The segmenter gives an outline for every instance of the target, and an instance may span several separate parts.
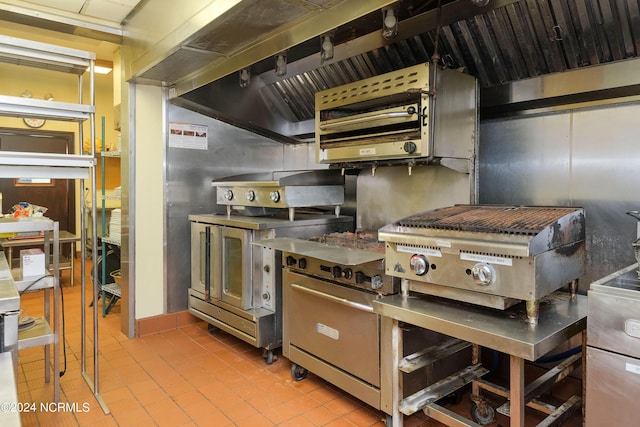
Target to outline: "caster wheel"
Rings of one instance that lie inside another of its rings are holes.
[[[213,325],[209,324],[208,323],[207,328],[209,333],[212,334],[216,334],[220,332],[220,329]]]
[[[308,373],[308,371],[304,368],[296,364],[292,364],[291,372],[292,376],[295,381],[300,381],[306,378]]]
[[[473,403],[470,410],[472,419],[476,422],[481,425],[487,425],[493,423],[495,419],[495,411],[493,407],[485,403],[480,405]]]
[[[274,351],[272,350],[264,350],[263,355],[263,360],[264,358],[266,364],[269,365],[270,365],[277,360],[277,356],[274,355]]]

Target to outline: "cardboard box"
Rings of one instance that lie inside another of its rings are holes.
[[[39,276],[43,276],[46,274],[45,263],[45,253],[40,249],[22,249],[20,252],[20,266],[23,277]]]

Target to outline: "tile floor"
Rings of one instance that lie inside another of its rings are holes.
[[[281,357],[271,365],[266,365],[259,350],[225,333],[210,335],[202,322],[175,330],[129,339],[120,332],[120,310],[119,303],[105,318],[99,317],[99,348],[100,394],[111,412],[106,415],[81,375],[80,288],[79,271],[77,267],[76,286],[69,287],[68,272],[63,272],[66,371],[61,380],[61,400],[81,410],[48,412],[40,410],[40,402],[46,404],[53,401],[53,384],[44,382],[43,348],[19,351],[18,396],[20,402],[36,405],[36,412],[22,412],[21,417],[23,426],[249,426],[281,426],[285,427],[324,426],[385,426],[384,414],[371,408],[310,373],[304,381],[296,382],[291,378],[289,361]],[[26,315],[41,315],[42,293],[23,294],[21,307]],[[405,418],[404,425],[409,427],[442,425],[419,413]],[[87,373],[93,379],[93,360],[87,359]],[[88,330],[92,329],[92,321],[88,320]],[[89,296],[91,281],[87,280]],[[503,421],[494,425],[509,425]],[[91,342],[87,353],[92,354]]]

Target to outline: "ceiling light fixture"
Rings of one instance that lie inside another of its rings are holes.
[[[321,58],[321,64],[328,60],[332,59],[334,55],[334,37],[333,33],[327,33],[320,36],[321,44],[321,50],[320,54]]]
[[[275,74],[278,76],[283,76],[286,74],[287,68],[287,56],[286,52],[282,52],[284,53],[280,53],[275,56]]]
[[[94,72],[98,74],[102,74],[106,75],[112,72],[113,68],[113,62],[105,60],[95,60],[94,65]]]
[[[249,86],[251,75],[250,70],[249,68],[245,68],[239,71],[239,86],[245,88]]]
[[[389,6],[382,9],[383,28],[382,31],[383,38],[388,40],[393,38],[397,35],[398,31],[398,26],[397,11],[395,6]]]

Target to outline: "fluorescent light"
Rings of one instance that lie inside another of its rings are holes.
[[[94,72],[98,74],[106,74],[104,75],[111,73],[113,69],[113,64],[111,61],[103,60],[96,60],[94,64]]]

